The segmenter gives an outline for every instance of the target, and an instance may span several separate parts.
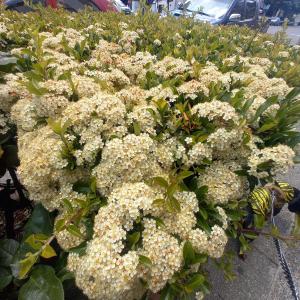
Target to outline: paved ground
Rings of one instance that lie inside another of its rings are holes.
[[[300,44],[300,26],[289,26],[287,29],[287,33],[293,44]],[[268,31],[268,33],[274,34],[275,33],[279,30],[281,30],[282,27],[278,26],[271,26]]]
[[[211,294],[204,299],[207,300],[215,300],[219,299],[224,300],[288,300],[293,299],[284,277],[278,260],[273,241],[264,237],[260,237],[252,243],[252,250],[248,255],[245,262],[238,258],[234,258],[234,269],[237,275],[237,279],[229,282],[224,279],[222,273],[214,268],[210,267],[211,276],[211,280],[214,284]],[[285,254],[299,288],[300,288],[300,241],[292,247],[283,246]],[[286,209],[276,217],[277,223],[283,234],[288,234],[292,227],[294,215]],[[285,178],[289,183],[300,189],[300,165],[297,165]],[[228,247],[235,252],[236,245],[232,244]]]

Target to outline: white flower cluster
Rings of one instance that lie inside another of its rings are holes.
[[[293,160],[295,156],[295,152],[289,147],[285,145],[279,145],[274,147],[269,147],[259,150],[253,151],[249,159],[248,164],[250,168],[250,174],[259,178],[269,177],[269,173],[263,168],[263,164],[270,163],[270,169],[271,175],[275,175],[282,174],[286,173],[294,164]]]
[[[95,177],[97,194],[108,202],[100,208],[94,220],[93,237],[87,244],[85,255],[69,254],[68,267],[75,275],[76,283],[90,299],[117,300],[140,298],[146,290],[145,283],[152,292],[159,292],[183,266],[183,247],[188,240],[196,252],[216,258],[221,257],[227,242],[226,230],[229,224],[226,214],[226,204],[230,201],[240,200],[248,194],[249,185],[245,176],[238,175],[241,170],[250,169],[249,174],[261,179],[269,176],[261,167],[270,162],[271,174],[275,175],[291,166],[294,155],[293,150],[284,144],[265,148],[262,140],[255,134],[260,118],[253,124],[249,124],[259,108],[271,95],[283,99],[291,89],[282,78],[271,78],[269,71],[273,63],[266,57],[240,57],[241,70],[225,72],[210,62],[199,66],[195,58],[187,60],[178,57],[153,55],[164,47],[163,40],[155,39],[148,51],[141,51],[144,34],[142,29],[134,31],[128,23],[120,22],[117,29],[121,32],[119,37],[108,39],[105,25],[96,23],[81,30],[70,28],[41,33],[43,58],[50,59],[46,69],[49,74],[34,87],[42,91],[33,95],[20,82],[30,86],[30,79],[18,73],[4,77],[5,83],[0,85],[0,134],[7,132],[7,121],[12,120],[17,126],[20,163],[19,174],[33,201],[40,202],[49,210],[59,210],[59,218],[65,214],[64,199],[68,199],[77,208],[76,200],[86,200],[87,195],[75,191],[75,184]],[[191,172],[197,188],[207,187],[207,195],[200,200],[193,191],[183,190],[181,183],[171,194],[170,189],[182,170]],[[228,98],[210,95],[219,88],[235,97],[240,92],[244,94],[243,105],[247,100],[255,98],[248,111],[242,113]],[[218,220],[210,219],[209,230],[202,228],[199,219],[203,201],[208,202],[220,216]],[[63,230],[57,234],[57,239],[62,248],[69,249],[84,241]],[[98,38],[92,48],[87,42],[84,51],[75,52],[75,44],[85,41],[92,34],[96,34]],[[178,33],[172,40],[177,47],[174,51],[182,51],[185,36]],[[173,211],[168,207],[167,189],[181,209]],[[274,115],[280,108],[280,102],[269,107],[262,116]],[[238,57],[230,57],[223,60],[224,67],[235,66]],[[55,133],[50,119],[65,127],[63,133]],[[139,235],[136,244],[129,246],[130,238],[133,233]],[[149,266],[141,263],[141,255],[152,261]],[[8,28],[8,21],[0,24],[0,34]],[[164,183],[158,185],[149,184],[154,177]],[[18,47],[13,53],[20,55],[24,49]],[[33,38],[28,48],[35,51]],[[80,226],[81,234],[86,234],[85,228]],[[199,292],[196,297],[201,300],[204,295]],[[192,30],[185,34],[193,35]]]
[[[94,238],[89,244],[85,255],[81,256],[74,254],[69,257],[68,264],[69,269],[75,273],[77,285],[92,299],[132,299],[132,291],[142,293],[144,288],[140,284],[140,279],[146,280],[152,293],[160,291],[164,286],[180,268],[183,263],[183,254],[182,249],[185,241],[190,241],[200,253],[207,253],[214,257],[220,257],[228,240],[223,229],[215,225],[209,235],[198,229],[193,229],[196,225],[196,218],[194,214],[198,211],[198,203],[194,193],[183,192],[176,195],[180,201],[182,208],[181,212],[175,214],[167,212],[163,209],[152,204],[155,199],[162,196],[160,191],[152,188],[143,183],[133,183],[131,184],[123,184],[120,188],[116,188],[110,195],[108,199],[108,205],[100,209],[95,219],[94,232]],[[138,250],[127,249],[125,243],[126,233],[134,228],[134,222],[140,217],[144,228],[142,234],[142,244]],[[139,264],[139,255],[147,256],[152,262],[150,267]],[[155,219],[149,218],[149,214],[162,219],[165,225],[161,227],[157,227]],[[224,221],[224,225],[226,229],[226,216],[222,208],[217,208]],[[201,241],[203,247],[199,247],[199,233],[203,236]],[[175,234],[181,236],[181,242],[171,235]]]

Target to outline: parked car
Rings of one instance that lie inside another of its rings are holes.
[[[262,0],[191,0],[186,1],[188,2],[180,3],[176,10],[172,11],[172,15],[177,16],[175,17],[184,16],[192,17],[196,20],[204,22],[208,22],[214,25],[222,25],[229,24],[246,25],[252,27],[257,27],[261,18],[264,16],[264,12],[262,2]],[[267,28],[264,28],[263,31],[267,31]]]

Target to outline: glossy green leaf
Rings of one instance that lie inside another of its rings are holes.
[[[140,239],[141,235],[140,232],[135,232],[133,233],[128,235],[128,239],[129,245],[131,249],[137,244]]]
[[[11,273],[8,269],[1,267],[0,268],[0,291],[4,289],[5,287],[9,285],[12,280],[13,277]]]
[[[86,241],[77,246],[69,249],[68,252],[72,253],[76,253],[80,256],[84,255],[86,253],[87,243]]]
[[[50,245],[46,245],[46,246],[41,253],[41,255],[42,257],[47,259],[53,257],[57,255],[55,251]]]
[[[12,266],[13,272],[13,274],[17,274],[16,278],[17,276],[19,279],[23,279],[26,278],[27,275],[33,266],[37,261],[38,257],[38,255],[34,255],[31,253],[29,253],[27,257],[21,260]]]
[[[55,272],[53,268],[49,266],[37,266],[33,271],[29,279],[21,288],[19,294],[18,300],[64,300],[64,292],[62,284],[60,280],[56,277]]]
[[[50,217],[49,212],[40,204],[35,205],[35,206],[30,218],[26,224],[24,228],[24,240],[30,235],[36,233],[42,233],[49,236],[52,234],[53,228],[53,223]]]
[[[12,239],[4,239],[0,240],[0,266],[11,266],[9,265],[13,262],[13,258],[15,255],[19,246],[19,243],[16,241]]]

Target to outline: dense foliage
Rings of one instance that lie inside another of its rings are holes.
[[[0,44],[3,51],[13,56],[1,62],[0,113],[0,130],[4,154],[7,137],[17,130],[20,165],[18,172],[32,199],[46,208],[37,207],[46,217],[41,219],[35,213],[28,228],[38,220],[39,229],[27,231],[20,245],[10,241],[13,251],[10,262],[3,265],[4,287],[15,277],[14,284],[20,286],[25,282],[20,291],[19,299],[29,299],[35,283],[39,281],[42,291],[56,299],[63,299],[62,282],[70,277],[70,271],[75,277],[76,285],[91,299],[146,299],[150,293],[161,293],[161,299],[186,299],[195,294],[200,300],[209,288],[205,265],[208,259],[215,260],[230,273],[226,262],[219,262],[229,237],[239,238],[242,252],[248,249],[247,239],[255,237],[253,233],[242,233],[242,221],[246,214],[248,194],[257,186],[273,182],[276,175],[287,171],[296,157],[295,148],[300,140],[299,134],[294,128],[300,116],[300,46],[288,47],[282,34],[272,37],[247,28],[229,27],[214,27],[185,19],[161,18],[150,13],[127,16],[119,14],[102,14],[85,11],[78,14],[41,9],[37,12],[20,16],[14,12],[0,11]],[[257,214],[254,225],[261,228],[265,216]],[[44,265],[49,259],[54,267]],[[55,289],[49,289],[50,280]]]

